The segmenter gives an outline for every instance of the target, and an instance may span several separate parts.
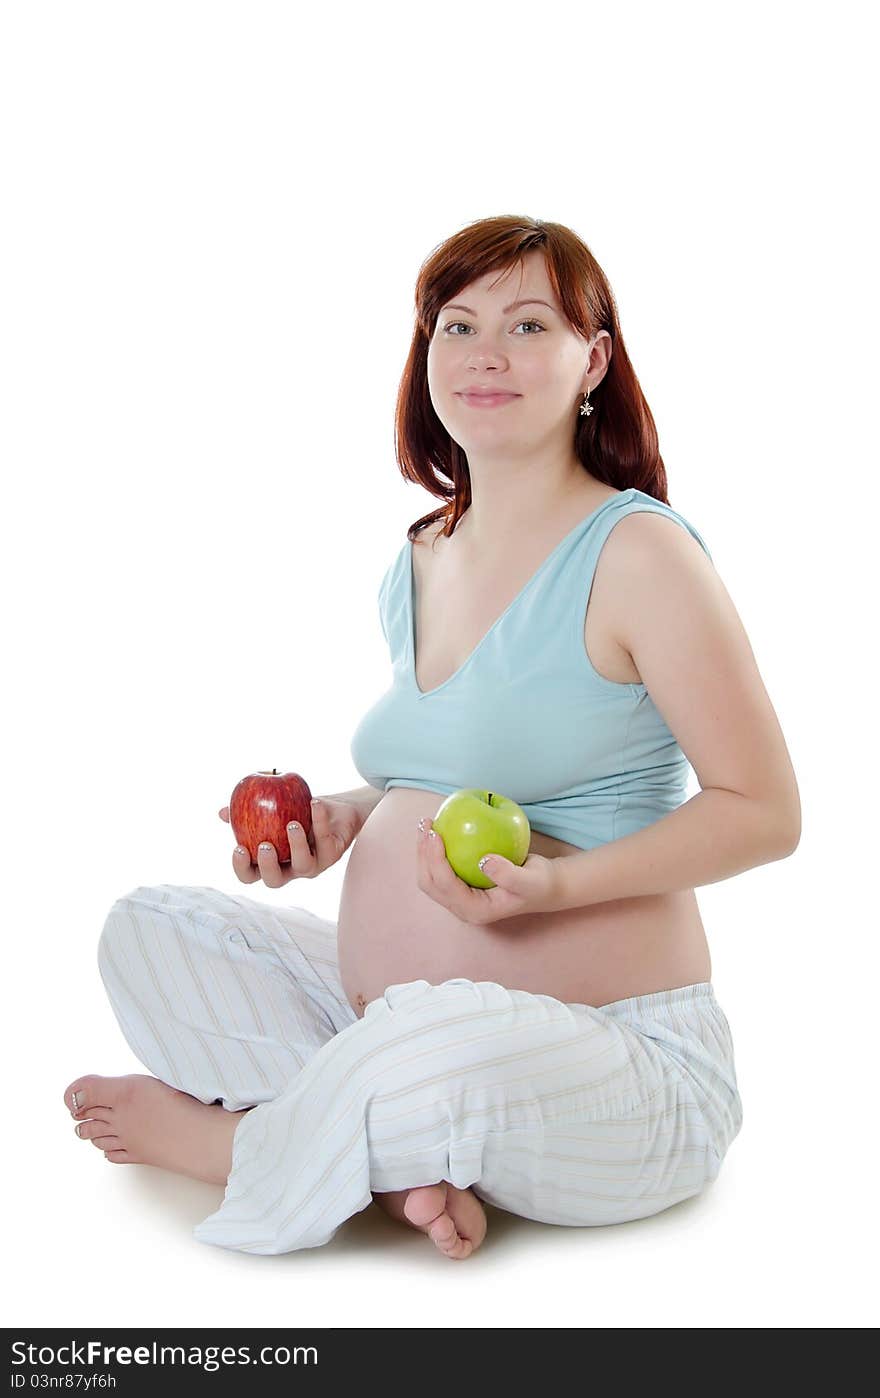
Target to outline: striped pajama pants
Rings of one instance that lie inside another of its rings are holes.
[[[149,1073],[200,1100],[244,1113],[234,1133],[232,1163],[221,1206],[193,1229],[201,1242],[244,1252],[274,1254],[327,1244],[344,1221],[371,1205],[372,1194],[447,1181],[497,1207],[526,1218],[564,1226],[604,1225],[650,1216],[700,1192],[716,1175],[742,1120],[730,1029],[709,981],[619,1000],[597,1008],[483,981],[455,978],[434,985],[423,979],[391,985],[357,1017],[343,992],[337,964],[336,924],[299,907],[276,907],[204,886],[139,886],[112,905],[97,946],[100,975],[125,1038]]]

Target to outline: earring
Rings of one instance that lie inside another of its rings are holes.
[[[587,388],[584,400],[581,405],[579,410],[581,415],[586,416],[593,412],[593,407],[589,402],[589,396],[590,390]]]

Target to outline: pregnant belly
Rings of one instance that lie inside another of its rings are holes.
[[[416,826],[422,814],[432,818],[445,798],[440,793],[410,788],[391,788],[373,810],[351,850],[344,880],[338,916],[338,953],[342,983],[352,1008],[362,1017],[366,1005],[391,985],[423,978],[434,984],[453,977],[495,981],[507,987],[551,995],[560,1000],[598,1006],[621,998],[711,980],[708,944],[693,890],[609,901],[587,907],[503,919],[483,927],[462,922],[417,887]],[[532,831],[531,850],[550,858],[580,852],[576,847]]]

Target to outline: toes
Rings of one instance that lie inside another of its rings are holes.
[[[121,1142],[120,1138],[113,1136],[104,1136],[92,1140],[91,1143],[95,1148],[105,1153],[109,1151],[118,1152],[122,1150]]]
[[[404,1215],[414,1225],[423,1229],[441,1252],[451,1259],[460,1260],[468,1257],[473,1252],[475,1244],[470,1238],[461,1236],[453,1218],[447,1210],[447,1197],[452,1188],[443,1182],[433,1186],[416,1187],[410,1191],[404,1204]]]
[[[459,1235],[451,1218],[448,1213],[444,1213],[430,1225],[428,1232],[432,1240],[444,1251],[450,1250],[459,1239]]]
[[[461,1191],[450,1185],[447,1200],[447,1209],[461,1237],[470,1240],[474,1250],[478,1248],[486,1236],[488,1224],[484,1207],[477,1196],[469,1189]]]
[[[112,1130],[108,1121],[94,1118],[93,1119],[78,1121],[73,1130],[80,1140],[90,1140],[94,1142],[97,1138],[106,1137],[111,1134],[116,1135]]]
[[[75,1120],[74,1130],[79,1139],[86,1140],[103,1153],[106,1159],[115,1164],[130,1163],[140,1163],[130,1151],[122,1147],[122,1139],[112,1125],[114,1118],[112,1106],[104,1105],[101,1099],[113,1094],[107,1088],[113,1081],[96,1074],[76,1079],[66,1088],[63,1095],[65,1105]],[[76,1105],[72,1099],[76,1092]]]
[[[77,1103],[82,1104],[82,1093],[78,1081],[64,1089],[63,1099],[64,1104],[70,1114],[75,1116],[76,1112],[76,1105],[73,1095],[75,1091],[77,1094]]]
[[[63,1097],[65,1105],[72,1116],[80,1117],[89,1110],[99,1106],[106,1106],[101,1100],[101,1086],[106,1080],[98,1075],[87,1075],[74,1080],[65,1090]],[[77,1097],[74,1103],[74,1093]]]
[[[86,1078],[78,1078],[65,1088],[63,1096],[64,1103],[71,1115],[76,1115],[77,1110],[83,1108],[85,1101],[85,1088]],[[73,1100],[76,1093],[76,1101]]]
[[[451,1217],[445,1213],[428,1227],[428,1235],[442,1253],[451,1258],[457,1260],[463,1259],[469,1256],[473,1250],[473,1243],[468,1239],[460,1236]]]
[[[447,1247],[438,1245],[440,1251],[446,1256],[454,1260],[462,1260],[470,1256],[473,1251],[473,1245],[470,1240],[461,1238],[457,1236],[453,1244]]]
[[[445,1208],[447,1188],[444,1183],[430,1186],[416,1187],[410,1191],[404,1204],[404,1214],[411,1223],[418,1227],[425,1227],[438,1217]]]
[[[90,1142],[92,1146],[106,1154],[110,1152],[117,1154],[124,1155],[126,1160],[130,1158],[128,1152],[123,1150],[121,1138],[113,1130],[108,1122],[97,1119],[77,1122],[74,1128],[75,1133],[79,1138]]]

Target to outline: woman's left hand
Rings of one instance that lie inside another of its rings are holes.
[[[424,833],[417,832],[417,884],[421,890],[464,922],[480,925],[517,915],[552,911],[557,879],[553,860],[530,852],[521,867],[494,853],[487,858],[483,871],[496,886],[488,889],[474,888],[457,875],[447,859],[442,837],[435,831],[431,834],[432,822],[428,817],[423,817]]]

